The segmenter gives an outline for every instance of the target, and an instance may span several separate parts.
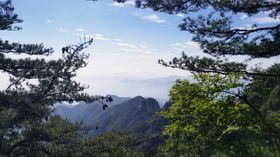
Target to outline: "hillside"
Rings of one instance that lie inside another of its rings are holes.
[[[145,133],[150,133],[157,132],[160,130],[162,123],[160,117],[156,113],[160,111],[160,107],[158,103],[155,99],[151,98],[146,98],[139,96],[130,99],[121,97],[113,96],[113,101],[105,111],[103,110],[101,104],[97,103],[86,104],[84,103],[79,104],[73,107],[64,105],[58,105],[55,110],[55,113],[68,120],[75,122],[83,121],[86,126],[92,128],[89,134],[93,136],[96,136],[114,129],[125,130],[134,130],[138,133],[142,132]],[[152,127],[149,125],[152,124]]]

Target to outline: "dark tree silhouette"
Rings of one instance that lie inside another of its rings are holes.
[[[36,156],[54,154],[58,152],[63,152],[69,149],[79,141],[80,137],[78,131],[83,129],[80,124],[72,124],[57,117],[52,117],[52,105],[58,102],[66,101],[70,102],[77,101],[92,102],[98,100],[105,99],[108,101],[112,101],[110,97],[92,96],[82,92],[87,86],[82,85],[73,79],[76,75],[77,70],[86,66],[88,55],[82,52],[86,48],[92,44],[93,39],[89,39],[75,45],[70,45],[62,48],[63,52],[61,58],[54,60],[46,60],[45,57],[50,55],[54,52],[52,48],[46,48],[41,44],[24,44],[12,42],[0,39],[0,68],[2,79],[4,75],[9,76],[9,84],[6,89],[0,90],[0,156]],[[22,29],[17,25],[23,21],[15,14],[10,0],[0,0],[0,30],[5,31],[14,31]],[[11,54],[34,56],[35,59],[28,58],[16,59],[10,56]]]
[[[233,17],[238,14],[242,14],[248,16],[248,19],[255,15],[262,13],[268,18],[279,19],[280,13],[280,4],[279,0],[229,0],[136,0],[136,6],[140,8],[150,8],[157,12],[162,12],[170,14],[176,14],[180,13],[186,15],[179,27],[182,31],[186,31],[193,34],[192,40],[199,44],[204,53],[209,54],[214,57],[229,56],[250,56],[249,60],[253,59],[266,58],[277,56],[280,54],[280,25],[278,21],[273,24],[263,25],[252,24],[249,28],[239,28],[235,25],[239,22],[233,19]],[[280,74],[261,74],[246,70],[246,64],[241,65],[241,63],[232,62],[228,63],[216,58],[203,58],[187,56],[183,54],[181,58],[175,58],[170,62],[159,60],[160,64],[170,67],[188,70],[192,72],[207,73],[220,73],[227,74],[230,72],[245,72],[247,75],[280,76]],[[128,0],[114,0],[121,3]]]

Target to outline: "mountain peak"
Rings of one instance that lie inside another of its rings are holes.
[[[138,100],[142,100],[146,99],[142,96],[137,96],[131,99]]]
[[[155,115],[156,112],[160,111],[160,107],[157,101],[153,98],[145,98],[142,96],[137,96],[133,98],[129,99],[112,95],[110,95],[116,99],[112,102],[116,104],[111,106],[106,110],[104,112],[98,103],[88,104],[84,104],[76,106],[73,108],[57,108],[56,113],[60,115],[64,118],[70,119],[70,120],[75,122],[78,121],[83,121],[85,125],[95,128],[94,127],[98,126],[99,130],[91,130],[89,134],[95,136],[114,129],[128,129],[134,128],[141,123],[148,120]]]

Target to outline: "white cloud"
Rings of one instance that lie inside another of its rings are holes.
[[[100,36],[96,35],[98,36],[94,35],[92,37],[94,38],[92,39],[106,41],[110,41],[112,39],[102,36]]]
[[[83,34],[83,35],[78,33],[74,33],[72,34],[81,38],[93,38],[95,40],[105,41],[109,41],[109,43],[114,45],[120,48],[118,49],[123,51],[121,52],[134,52],[136,54],[142,54],[146,55],[148,54],[152,54],[152,52],[148,47],[147,45],[143,44],[139,44],[139,45],[127,42],[123,42],[123,40],[118,38],[110,38],[102,34],[97,34],[99,33],[93,34]]]
[[[85,37],[88,38],[93,38],[94,40],[109,41],[113,39],[111,39],[106,37],[102,34],[86,34],[80,35],[82,34],[73,33],[73,35],[83,38]]]
[[[77,28],[76,31],[80,32],[84,32],[86,30],[82,28]]]
[[[48,19],[44,21],[47,23],[52,23],[52,20]]]
[[[125,4],[135,6],[136,2],[135,0],[129,0],[125,2]]]
[[[147,45],[138,45],[142,48],[147,48]]]
[[[64,33],[68,32],[67,31],[67,30],[63,28],[59,28],[59,32],[60,31]]]
[[[113,41],[121,42],[120,41],[122,40],[118,38],[114,38]]]
[[[187,79],[191,81],[192,77],[184,71],[184,76],[176,76],[175,70],[170,68],[171,71],[164,71],[170,69],[162,66],[156,66],[157,64],[156,62],[154,67],[159,67],[158,71],[163,71],[170,76],[156,76],[144,75],[147,77],[131,76],[92,76],[85,82],[91,85],[92,89],[88,92],[94,93],[103,94],[101,95],[114,94],[120,96],[133,97],[139,95],[147,97],[153,97],[157,99],[162,106],[168,99],[169,101],[168,92],[174,83],[176,79]],[[138,66],[138,68],[142,66]]]
[[[119,8],[127,6],[131,5],[129,6],[135,6],[135,0],[129,0],[123,3],[114,2],[108,5],[115,7],[119,7]]]
[[[119,47],[120,47],[121,50],[127,52],[131,52],[145,54],[150,54],[154,53],[150,50],[148,48],[146,45],[138,45],[130,43],[123,42],[119,42],[114,44],[117,45]]]
[[[102,34],[90,34],[92,35],[88,35],[86,36],[91,37],[95,40],[97,40],[108,41],[112,39],[106,37]]]
[[[125,7],[125,4],[124,3],[112,2],[114,3],[110,4],[110,6],[117,7]]]
[[[179,43],[179,42],[168,45],[175,50],[183,51],[186,50],[191,49],[195,49],[199,50],[199,44],[195,42],[191,41],[185,41],[187,42],[183,42]]]
[[[252,18],[251,21],[254,22],[261,24],[270,23],[279,23],[280,21],[280,17],[279,17],[276,19],[268,17],[255,17],[257,18]]]
[[[175,15],[178,15],[176,16],[183,18],[184,16],[184,14],[180,13],[179,13]]]
[[[244,20],[248,18],[248,15],[244,14],[239,18],[243,20]]]
[[[146,15],[141,18],[152,22],[159,23],[164,23],[167,21],[160,18],[160,17],[154,14],[150,14],[152,15]]]
[[[143,49],[132,49],[122,48],[121,50],[128,52],[134,52],[139,53],[150,54],[154,53],[152,51]]]
[[[128,48],[132,49],[136,49],[139,47],[135,45],[130,43],[125,43],[121,42],[123,43],[116,43],[117,46]]]
[[[104,35],[102,34],[93,34],[94,37],[104,37]]]

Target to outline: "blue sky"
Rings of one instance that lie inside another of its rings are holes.
[[[55,58],[59,56],[61,47],[79,42],[82,36],[89,36],[94,37],[94,42],[92,46],[85,51],[90,54],[89,65],[80,71],[77,79],[81,82],[90,86],[87,92],[94,94],[114,94],[122,96],[134,96],[138,95],[155,97],[163,101],[167,100],[167,96],[168,90],[176,78],[191,78],[188,72],[179,70],[166,68],[157,64],[157,59],[162,58],[168,60],[175,56],[179,56],[184,49],[188,55],[202,55],[196,43],[191,42],[191,35],[185,32],[179,31],[178,26],[184,15],[171,15],[155,13],[148,9],[138,9],[133,6],[133,1],[123,4],[119,4],[115,3],[111,0],[100,0],[96,2],[89,2],[85,0],[14,0],[15,11],[24,22],[19,25],[23,27],[23,30],[15,32],[0,31],[0,36],[2,39],[25,43],[43,43],[48,47],[52,47],[56,50],[55,54],[51,57]],[[253,18],[249,18],[255,22],[262,24],[274,23],[276,21],[260,16]],[[236,17],[241,27],[249,24],[246,15],[239,15]]]

